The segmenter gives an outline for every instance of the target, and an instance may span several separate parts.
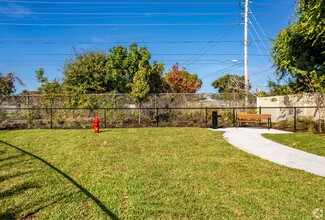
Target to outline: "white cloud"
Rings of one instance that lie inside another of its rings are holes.
[[[0,14],[1,14],[13,19],[18,19],[28,17],[34,17],[31,10],[25,7],[17,5],[18,4],[9,4],[6,6],[0,6]]]
[[[110,39],[109,35],[108,37],[101,37],[93,36],[89,39],[91,39],[91,41],[97,43],[106,42],[110,40]]]

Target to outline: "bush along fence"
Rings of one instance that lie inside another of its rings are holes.
[[[93,109],[87,108],[0,108],[0,129],[30,129],[34,128],[47,129],[66,129],[75,128],[82,129],[91,128],[95,117],[100,117],[100,128],[137,127],[232,127],[236,126],[236,115],[240,112],[244,112],[256,114],[272,114],[272,127],[279,129],[293,131],[306,131],[325,132],[324,123],[324,110],[317,107],[216,107],[210,108],[206,107],[204,108],[97,108]],[[315,112],[311,115],[306,113]],[[276,110],[277,114],[273,114]]]

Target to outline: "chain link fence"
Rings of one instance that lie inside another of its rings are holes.
[[[134,102],[128,94],[112,93],[107,94],[96,94],[76,96],[62,95],[23,95],[13,96],[0,100],[0,107],[7,108],[94,108],[133,108],[140,107],[140,105]],[[244,106],[244,96],[241,94],[217,94],[203,93],[199,94],[193,93],[161,93],[157,94],[149,94],[146,101],[140,104],[142,108],[178,108],[201,107],[225,107]],[[249,106],[256,106],[256,97],[249,95]]]
[[[146,102],[139,104],[133,102],[131,98],[126,94],[110,93],[111,94],[95,95],[72,96],[64,95],[32,95],[14,96],[0,100],[0,129],[51,128],[59,129],[74,128],[91,128],[93,120],[97,115],[101,120],[101,127],[145,127],[168,126],[177,126],[212,127],[212,111],[218,111],[218,125],[224,127],[234,126],[236,116],[239,112],[271,114],[273,126],[275,128],[294,131],[304,130],[324,132],[324,115],[325,113],[324,102],[320,102],[322,96],[309,95],[305,95],[299,98],[289,97],[274,97],[258,98],[256,104],[256,99],[253,95],[249,97],[249,105],[246,107],[239,107],[244,105],[244,96],[240,94],[173,94],[169,93],[161,94],[151,94]],[[308,106],[314,103],[319,104],[315,106]],[[292,102],[296,99],[303,102]],[[255,107],[260,104],[262,107]],[[303,106],[295,106],[296,105],[300,104]]]
[[[306,131],[325,132],[324,123],[324,116],[317,118],[304,114],[309,111],[318,111],[318,107],[282,107],[280,108],[274,107],[211,107],[193,108],[98,108],[94,109],[82,108],[0,108],[0,129],[29,129],[34,128],[49,129],[92,128],[92,124],[95,117],[99,117],[101,122],[100,126],[103,128],[132,127],[212,127],[213,120],[212,118],[213,112],[216,112],[217,118],[217,127],[231,127],[235,126],[236,115],[241,112],[257,114],[264,114],[274,110],[282,112],[281,117],[276,120],[272,119],[273,128],[292,131]]]

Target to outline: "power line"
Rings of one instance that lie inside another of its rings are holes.
[[[113,35],[109,35],[110,39],[111,37],[113,38],[132,37],[146,37],[151,36],[149,37],[158,36],[170,36],[170,33],[163,32],[165,33],[161,33],[141,34],[127,34]],[[34,37],[31,39],[35,40],[39,41],[40,40],[61,40],[74,39],[72,40],[81,39],[92,39],[92,36],[75,36],[71,37],[54,37],[34,38]],[[188,31],[184,31],[180,32],[173,32],[173,36],[175,35],[179,35],[183,36],[184,35],[188,36],[190,34],[192,37],[194,34],[198,34],[198,32]],[[0,38],[0,41],[8,40],[11,41],[23,41],[28,40],[31,38]],[[205,35],[209,35],[214,33],[210,31],[201,31],[203,32],[199,32],[200,36]],[[108,37],[109,36],[101,35],[96,35],[95,37],[100,39],[104,39]]]
[[[203,76],[202,78],[201,76],[201,79],[210,78],[208,77],[219,75],[224,73],[228,71],[236,69],[242,66],[242,64],[239,64],[237,63],[231,66],[217,71]]]
[[[87,5],[87,8],[83,7],[77,7],[74,5],[70,5],[72,6],[64,7],[50,7],[50,6],[46,8],[47,7],[40,7],[36,8],[31,6],[28,8],[31,10],[52,10],[50,11],[57,10],[71,10],[71,9],[75,10],[94,9],[132,9],[136,8],[137,9],[142,8],[140,9],[147,8],[172,8],[179,7],[179,5],[98,5],[100,6],[94,5]],[[183,5],[183,7],[188,7],[186,8],[193,7],[206,7],[206,5]],[[209,5],[209,7],[218,7],[221,5]],[[0,2],[1,4],[1,0]]]
[[[200,55],[195,59],[191,61],[192,62],[188,64],[190,65],[199,60],[204,54],[209,52],[209,51],[215,47],[215,45],[213,45],[205,51],[202,55]],[[219,40],[221,40],[230,33],[233,29],[232,27],[227,33],[222,36]],[[211,43],[213,43],[213,41],[209,41],[207,45],[205,46],[207,46]],[[201,48],[203,49],[206,47]],[[203,50],[198,51],[200,52]]]
[[[147,12],[135,13],[131,13],[121,12],[117,13],[113,12],[39,12],[19,11],[4,11],[1,13],[8,14],[14,14],[35,15],[133,15],[137,16],[141,15],[148,16],[207,16],[228,15],[235,15],[239,13],[222,12],[218,13],[166,13]]]
[[[26,64],[36,66],[62,66],[63,62],[49,63],[42,63],[28,62],[22,63],[23,62],[19,63],[9,63],[12,65],[17,66],[21,66],[26,67]],[[200,63],[195,63],[191,65],[204,65],[208,66],[211,65],[215,66],[216,64],[217,63],[209,62],[198,62]],[[166,66],[169,65],[171,66],[175,64],[176,62],[176,61],[174,62],[163,62]],[[8,66],[8,63],[4,64],[1,64],[0,62],[0,65],[4,65]],[[180,63],[181,66],[185,66],[186,68],[186,65]]]
[[[0,25],[5,26],[42,26],[47,27],[45,26],[54,27],[60,27],[58,26],[67,27],[77,27],[88,26],[97,27],[104,26],[102,27],[113,26],[119,26],[117,27],[125,26],[123,27],[130,26],[214,26],[235,25],[239,25],[239,23],[235,23],[231,24],[227,23],[141,23],[125,23],[117,24],[119,23],[113,24],[114,23],[109,24],[105,23],[99,24],[101,23],[89,24],[82,23],[80,24],[63,24],[55,23],[57,24],[51,23],[51,24],[31,23],[0,23]]]
[[[270,47],[271,45],[271,44],[269,40],[261,26],[254,15],[255,14],[251,12],[252,15],[255,21],[262,32],[264,36],[267,40],[267,41],[269,44]]]
[[[269,51],[264,43],[264,42],[261,38],[253,23],[251,21],[251,26],[252,26],[255,33],[262,44],[265,50],[265,51]],[[257,42],[255,40],[254,38],[254,42]]]
[[[0,60],[0,62],[4,62],[25,63],[42,62],[49,62],[47,63],[66,61],[64,60]],[[222,64],[227,63],[231,63],[234,61],[230,60],[221,60],[211,59],[207,59],[205,60],[200,60],[203,62],[214,62],[219,64],[222,63]],[[161,59],[160,62],[183,62],[187,60],[183,60],[171,59],[167,60]]]
[[[4,40],[13,41],[28,41],[32,39],[33,40],[41,41],[46,40],[64,40],[71,39],[75,40],[82,39],[94,39],[90,36],[81,36],[77,35],[79,36],[69,37],[54,37],[34,38],[0,38],[0,41],[6,41]],[[158,33],[154,32],[156,33],[146,34],[135,34],[131,33],[125,34],[109,35],[110,38],[114,38],[131,37],[131,38],[138,37],[149,37],[166,36],[170,36],[170,33],[165,33],[167,32],[162,33]],[[209,35],[214,33],[215,32],[207,31],[202,31],[198,32],[190,31],[182,30],[184,31],[177,32],[173,32],[173,36],[178,35],[176,36],[180,35],[193,36],[197,34],[202,35]],[[96,38],[103,39],[105,39],[109,36],[105,35],[96,35]]]
[[[272,68],[270,68],[257,72],[251,73],[251,76],[256,75],[267,72],[272,71]]]
[[[265,3],[253,3],[254,6],[264,6],[277,8],[288,9],[293,7],[295,5],[293,4],[290,6],[284,5],[286,4],[282,4],[276,3],[278,4],[271,3],[273,4]]]
[[[239,3],[237,2],[91,2],[87,2],[81,1],[83,2],[77,1],[73,2],[65,1],[32,1],[6,0],[0,0],[0,2],[7,3],[14,3],[35,4],[52,4],[73,5],[234,5]]]
[[[80,42],[72,41],[66,42],[60,41],[0,41],[0,44],[128,44],[133,43],[135,42],[127,41],[96,41],[98,42],[92,41],[78,41]],[[142,44],[199,44],[209,42],[211,41],[196,41],[192,40],[194,41],[139,41],[135,43]],[[227,41],[213,41],[212,42],[216,43],[241,43],[242,41],[233,40],[229,40]]]
[[[121,15],[115,14],[117,15],[108,16],[102,17],[104,16],[92,17],[79,17],[67,18],[69,17],[61,18],[14,18],[15,21],[60,21],[65,20],[63,21],[74,20],[88,20],[92,19],[94,20],[99,19],[118,18],[148,18],[148,14],[130,15]],[[215,16],[220,15],[218,16],[233,15],[237,13],[222,13],[213,15],[211,14],[178,14],[174,13],[176,14],[167,14],[163,15],[153,14],[149,14],[150,18],[153,17],[178,17],[203,16]],[[12,18],[8,19],[0,19],[0,21],[11,21],[14,19]]]
[[[211,43],[215,40],[217,39],[217,37],[229,26],[224,26],[226,27],[222,27],[224,28],[218,32],[212,39],[213,40],[211,40],[204,45],[197,53],[197,54],[196,54],[189,58],[189,59],[186,63],[190,62],[193,59],[200,53],[204,51],[203,50]],[[229,22],[232,22],[236,19],[234,18]],[[191,63],[195,62],[196,61],[192,61]],[[207,51],[203,52],[205,53],[207,53]],[[198,60],[200,58],[199,56]],[[220,40],[223,38],[219,39]]]
[[[33,56],[63,56],[74,55],[74,53],[0,53],[0,55],[11,56]],[[196,55],[198,54],[184,53],[153,53],[150,55],[161,56],[187,56]],[[243,55],[239,53],[237,54],[232,54],[220,53],[217,53],[213,54],[199,54],[197,55],[212,56],[240,56]],[[254,54],[257,55],[261,55],[259,54]]]
[[[251,23],[256,35],[257,35],[260,40],[261,40],[261,38],[255,27],[253,23]],[[256,45],[260,54],[262,55],[262,52],[259,47],[257,43],[255,42]],[[264,43],[265,42],[262,42],[263,48],[264,46],[265,51],[269,51]],[[266,65],[267,63],[267,62],[264,56],[262,56],[265,63]],[[254,38],[251,32],[249,32],[253,39],[254,39]],[[271,47],[271,44],[270,45]]]
[[[45,40],[67,40],[74,39],[72,40],[80,39],[84,39],[88,38],[88,39],[92,39],[92,37],[87,36],[83,37],[73,37],[47,38],[32,38],[32,40],[29,40],[29,38],[0,38],[0,43],[1,41],[5,43],[9,42],[10,43],[18,41],[25,42],[37,42],[41,41],[42,42]],[[185,41],[186,42],[198,42],[202,43],[207,42],[205,43],[227,42],[232,43],[239,42],[243,42],[240,40],[214,40],[198,41],[192,40],[194,41]],[[119,35],[109,36],[112,37],[116,38],[127,37],[136,37],[141,36],[139,37],[146,36],[161,36],[165,35],[165,34],[138,34],[140,35]],[[183,35],[194,34],[194,32],[185,32],[181,33],[177,34]],[[252,42],[265,42],[269,40],[256,40],[254,41],[249,41]],[[101,40],[97,42],[104,42],[102,43],[108,42],[117,43],[113,41],[109,41]],[[97,36],[95,37],[99,39],[103,38],[107,38],[107,36]],[[206,34],[211,34],[211,32],[200,32]],[[164,42],[178,42],[176,41],[161,41]],[[140,41],[139,43],[143,42],[147,44],[147,41]],[[78,41],[81,42],[89,42],[89,41]],[[166,34],[166,35],[171,36],[170,35],[170,34]],[[137,41],[131,41],[133,42],[131,43],[135,42]],[[180,42],[184,42],[184,41],[180,41]],[[125,42],[123,43],[127,43],[129,42]],[[91,42],[93,42],[94,41],[90,41]],[[59,42],[61,41],[56,41]]]
[[[273,14],[259,13],[253,13],[256,15],[260,15],[264,17],[269,17],[282,19],[286,19],[289,17],[285,16],[280,16]],[[252,12],[251,13],[252,15]]]
[[[156,56],[191,56],[195,55],[212,56],[241,56],[244,54],[240,53],[220,53],[206,54],[202,54],[184,53],[151,53],[151,55]],[[0,57],[1,55],[4,56],[69,56],[76,55],[73,53],[0,53]],[[270,56],[270,54],[250,54],[250,56]]]
[[[52,21],[69,20],[81,20],[98,19],[116,18],[142,18],[146,16],[144,15],[142,16],[114,16],[96,17],[84,17],[70,18],[64,17],[66,18],[16,18],[0,19],[0,21],[13,21],[11,20],[20,21]]]
[[[66,7],[40,7],[34,8],[36,7],[29,6],[30,11],[39,10],[51,10],[49,11],[58,10],[72,10],[70,9],[77,10],[83,10],[88,9],[86,10],[94,9],[98,10],[99,8],[100,10],[107,9],[141,9],[148,8],[152,9],[161,8],[169,9],[173,8],[177,8],[181,5],[173,5],[98,5],[100,6],[94,5],[89,5],[85,6],[88,8],[82,7],[77,7],[73,5]],[[183,8],[187,8],[187,9],[195,7],[195,8],[202,7],[206,7],[208,6],[206,5],[182,5]],[[220,5],[209,5],[208,7],[220,7]]]
[[[261,52],[260,48],[256,42],[255,43],[255,44],[260,54],[262,54],[262,52]],[[252,38],[254,39],[254,36],[252,34],[250,30],[248,30],[249,33]],[[265,63],[266,65],[267,63],[264,56],[262,56]]]

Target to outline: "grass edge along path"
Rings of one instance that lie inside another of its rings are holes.
[[[324,135],[320,135],[309,132],[304,132],[302,133],[280,134],[263,134],[262,136],[266,138],[281,144],[294,148],[311,153],[316,155],[323,156],[325,157],[325,137]]]
[[[91,130],[40,130],[0,131],[0,201],[3,205],[0,209],[0,217],[19,218],[23,217],[59,219],[76,218],[90,219],[117,218],[123,219],[136,218],[162,219],[199,218],[207,219],[212,218],[290,218],[301,219],[312,218],[312,211],[317,208],[324,208],[325,179],[305,172],[280,166],[243,152],[227,143],[223,138],[221,132],[214,132],[198,128],[145,128],[141,129],[117,129],[107,130],[95,136]]]

